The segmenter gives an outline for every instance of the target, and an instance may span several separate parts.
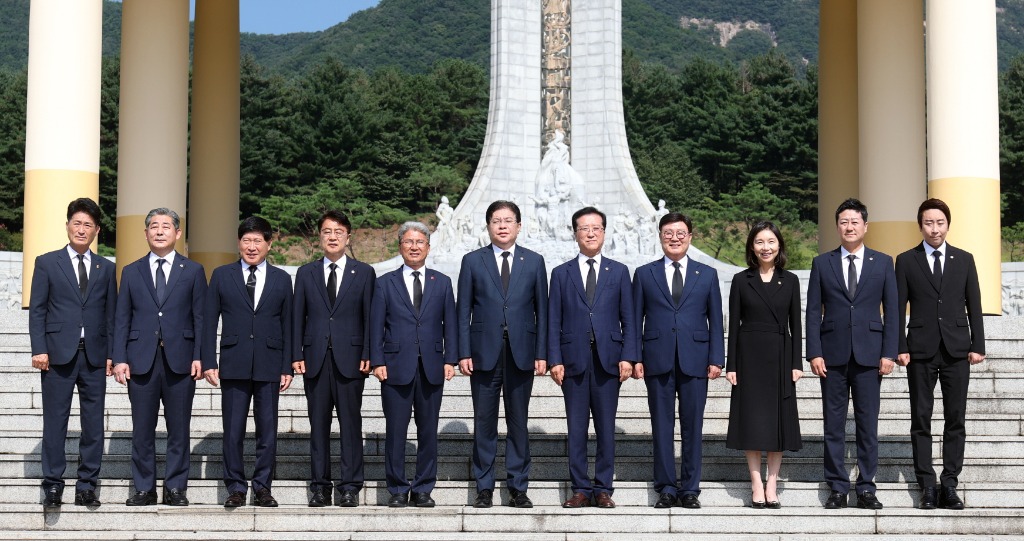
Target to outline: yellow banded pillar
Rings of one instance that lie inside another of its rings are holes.
[[[147,253],[149,249],[144,235],[145,217],[152,208],[165,207],[175,211],[185,220],[187,184],[189,40],[189,6],[187,0],[123,0],[122,11],[118,174],[117,259],[118,270]],[[183,238],[176,247],[183,252],[185,247]]]
[[[858,197],[858,120],[857,57],[857,0],[830,0],[820,4],[819,11],[819,86],[818,203],[819,251],[823,252],[835,248],[839,243],[835,225],[834,212],[837,206],[848,197]]]
[[[41,254],[59,248],[67,242],[65,226],[67,205],[73,198],[86,197],[99,200],[99,180],[102,0],[32,0],[30,10],[26,124],[22,306],[28,307],[35,258]]]
[[[220,0],[213,2],[207,0],[196,2],[194,34],[191,151],[190,212],[191,234],[189,240],[191,258],[203,264],[209,277],[215,267],[238,259],[237,230],[239,217],[240,131],[239,0]]]
[[[923,241],[916,220],[916,207],[926,198],[925,95],[923,7],[922,0],[858,0],[858,89],[860,198],[870,209],[870,223],[866,243],[872,248],[894,256]]]
[[[944,200],[951,208],[952,220],[947,242],[973,252],[978,269],[982,295],[983,311],[988,314],[1001,314],[1001,255],[998,97],[996,34],[996,6],[994,0],[927,0],[928,195]]]

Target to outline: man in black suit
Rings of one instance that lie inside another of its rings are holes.
[[[296,273],[293,318],[293,370],[303,375],[310,425],[310,459],[311,477],[309,507],[323,507],[331,504],[334,487],[331,480],[330,441],[332,418],[337,414],[340,436],[339,476],[335,481],[339,493],[336,503],[342,507],[357,507],[359,492],[363,486],[363,447],[361,410],[364,384],[370,368],[368,322],[376,276],[372,267],[345,255],[352,231],[351,223],[344,214],[331,210],[321,216],[317,228],[324,257],[300,267]]]
[[[129,506],[147,506],[157,504],[155,433],[162,400],[167,434],[166,464],[163,498],[165,505],[188,506],[187,489],[190,465],[190,422],[196,383],[203,375],[200,353],[202,341],[204,304],[207,288],[205,272],[201,265],[174,251],[175,242],[181,238],[180,219],[175,211],[165,208],[156,208],[147,213],[145,234],[151,252],[123,268],[115,318],[113,358],[115,380],[128,387],[132,413],[132,472],[135,490],[125,504]]]
[[[224,481],[229,494],[224,503],[225,508],[239,507],[246,504],[246,483],[243,450],[249,408],[252,403],[256,437],[255,460],[252,482],[255,504],[261,507],[278,507],[271,491],[276,459],[279,395],[290,386],[292,379],[291,356],[291,333],[292,283],[288,273],[267,263],[266,259],[272,245],[272,228],[268,221],[259,217],[247,217],[238,226],[238,248],[241,261],[217,267],[212,275],[205,306],[202,351],[204,375],[207,382],[222,389],[223,451]],[[216,342],[219,319],[221,323],[220,356],[218,364]]]
[[[459,366],[461,374],[469,376],[474,410],[474,432],[473,469],[477,491],[474,508],[492,507],[498,437],[499,402],[503,392],[507,428],[505,461],[509,494],[508,506],[529,509],[533,504],[527,494],[531,461],[529,448],[528,411],[534,376],[546,373],[547,277],[543,256],[516,244],[522,221],[520,209],[514,202],[500,200],[491,203],[486,211],[485,219],[491,244],[463,256],[458,282]]]
[[[64,248],[36,257],[31,289],[29,328],[32,352],[31,365],[41,372],[43,419],[41,462],[43,473],[44,507],[61,506],[64,486],[63,475],[66,468],[65,443],[72,399],[76,386],[79,394],[81,430],[75,504],[93,507],[101,505],[95,492],[104,445],[105,376],[110,376],[112,337],[116,296],[115,269],[113,264],[89,249],[100,229],[101,210],[93,200],[81,197],[68,204],[66,228],[69,242]]]
[[[978,275],[972,254],[944,242],[951,222],[950,208],[940,199],[928,199],[919,206],[917,219],[924,242],[897,256],[895,268],[899,298],[900,324],[898,364],[907,367],[911,412],[911,438],[917,482],[921,489],[920,509],[935,509],[936,505],[948,509],[964,509],[964,504],[955,491],[962,470],[966,435],[965,423],[970,367],[985,360],[984,328]],[[941,490],[937,492],[935,471],[932,465],[932,441],[930,429],[936,380],[941,384],[944,424],[943,434]],[[908,301],[911,310],[909,322],[906,314]]]
[[[824,436],[824,473],[830,490],[825,509],[846,508],[850,481],[844,462],[846,418],[852,391],[856,429],[858,476],[856,488],[858,508],[881,510],[883,504],[876,499],[874,478],[878,463],[877,432],[881,377],[892,372],[898,343],[896,279],[891,256],[866,248],[863,243],[868,227],[868,210],[859,200],[850,198],[840,204],[835,214],[841,247],[813,258],[808,287],[806,314],[806,351],[813,373],[819,377],[823,404]]]

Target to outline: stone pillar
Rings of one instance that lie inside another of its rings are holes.
[[[840,243],[835,226],[834,211],[842,201],[849,197],[859,197],[859,166],[857,44],[857,0],[829,0],[820,4],[819,23],[819,85],[818,202],[819,252],[834,249]]]
[[[185,229],[187,182],[189,65],[189,6],[186,0],[123,0],[122,12],[118,173],[117,260],[118,271],[149,251],[144,234],[144,221],[149,210],[159,207],[171,208],[182,217]],[[178,242],[177,250],[185,252],[184,238]]]
[[[952,222],[947,241],[972,252],[978,267],[984,312],[988,314],[1001,314],[1001,267],[999,140],[996,8],[994,0],[953,1],[949,0],[927,0],[927,80],[928,188],[929,196],[940,198],[951,207]]]
[[[894,256],[922,241],[916,221],[916,206],[926,198],[924,27],[922,0],[859,0],[857,5],[859,158],[860,198],[868,206],[870,223],[866,243],[872,248]]]
[[[68,241],[65,227],[67,204],[76,197],[88,197],[99,200],[99,182],[102,0],[32,0],[30,10],[26,124],[22,306],[28,307],[35,259],[38,255],[59,248]]]
[[[215,267],[237,259],[237,230],[239,218],[240,138],[239,0],[205,0],[196,3],[194,35],[192,103],[190,205],[189,212],[191,228],[189,242],[191,258],[203,264],[209,277]]]

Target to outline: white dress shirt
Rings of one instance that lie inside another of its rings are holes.
[[[856,256],[854,263],[857,273],[857,279],[858,285],[863,273],[863,265],[865,249],[863,243],[856,252],[852,252],[852,255]],[[846,248],[841,246],[841,266],[843,274],[844,285],[849,284],[849,262],[847,258],[851,253]]]
[[[596,262],[594,264],[595,278],[599,279],[602,257],[600,253],[592,257],[589,257],[581,253],[577,256],[577,261],[580,269],[582,281],[585,287],[587,281],[587,277],[590,270],[590,266],[587,262],[588,259],[592,259]]]
[[[166,262],[163,266],[165,278],[169,284],[169,277],[172,269],[176,253],[177,252],[173,251],[163,258]],[[156,280],[157,260],[162,258],[151,252],[150,251],[149,262],[152,282],[155,287]]]
[[[337,265],[336,274],[336,284],[338,289],[335,292],[335,296],[340,289],[347,261],[347,256],[343,254],[338,260],[337,262],[333,262]],[[325,285],[329,283],[330,275],[331,271],[330,266],[333,263],[326,257],[322,258],[323,263],[324,281]]]
[[[262,262],[257,265],[257,269],[255,273],[256,279],[256,284],[254,298],[254,307],[259,305],[259,302],[266,282],[267,272],[267,262],[265,258]],[[243,260],[240,260],[241,270],[242,268],[243,283],[247,283],[250,272],[249,269],[250,265]]]
[[[674,293],[671,290],[675,271],[675,267],[673,265],[673,261],[668,256],[664,256],[663,261],[666,278],[670,293]],[[688,263],[688,256],[684,256],[678,261],[680,264],[680,270],[685,287],[686,276]]]
[[[944,274],[945,270],[945,262],[947,255],[948,248],[945,240],[939,248],[934,248],[925,241],[922,241],[926,253],[926,257],[929,269],[932,269],[934,264],[934,258],[932,254],[936,251],[942,252],[939,258],[940,266]]]
[[[426,269],[425,265],[417,269],[413,269],[407,265],[403,264],[402,269],[403,278],[409,297],[411,303],[413,299],[413,288],[414,278],[411,274],[415,271],[420,272],[421,291],[425,296],[426,288]]]

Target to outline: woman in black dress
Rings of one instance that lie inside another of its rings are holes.
[[[802,447],[795,390],[796,383],[802,375],[801,312],[800,284],[796,275],[784,270],[786,259],[785,245],[779,230],[772,222],[758,222],[751,230],[746,243],[746,258],[749,268],[735,275],[732,282],[729,303],[729,327],[726,378],[732,384],[727,447],[745,451],[751,482],[753,508],[780,508],[777,486],[783,450],[797,451]],[[767,452],[767,480],[763,486],[761,478],[761,451]]]

